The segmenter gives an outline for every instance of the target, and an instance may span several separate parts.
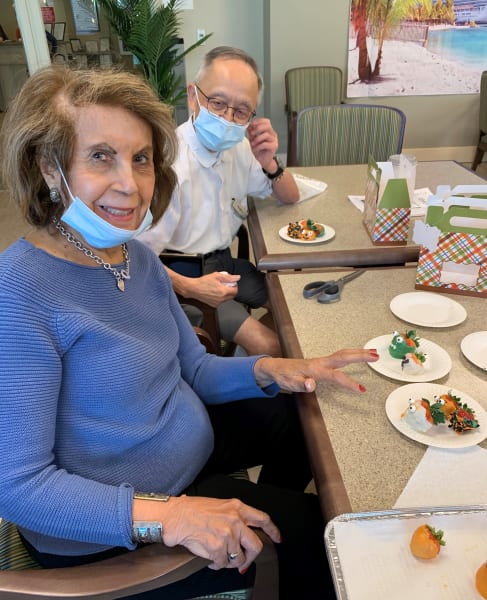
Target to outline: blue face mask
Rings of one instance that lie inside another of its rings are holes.
[[[244,139],[248,124],[244,125],[240,125],[213,114],[200,105],[200,110],[198,115],[194,121],[194,126],[198,139],[204,146],[210,150],[218,152],[231,148],[239,143]]]
[[[143,220],[136,230],[131,230],[119,228],[107,222],[99,216],[92,210],[78,197],[73,197],[70,189],[59,163],[58,166],[61,176],[71,198],[71,204],[62,215],[61,220],[81,234],[85,241],[91,246],[97,248],[111,248],[122,244],[136,237],[144,231],[151,225],[153,218],[150,209],[148,209]]]

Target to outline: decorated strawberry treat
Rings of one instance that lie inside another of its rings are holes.
[[[435,404],[431,405],[427,399],[413,400],[415,399],[410,398],[408,408],[400,417],[413,429],[418,432],[425,433],[431,429],[432,427],[441,423],[445,423],[445,416],[439,405]]]
[[[417,528],[412,535],[410,542],[410,549],[413,555],[417,558],[425,560],[430,560],[436,558],[440,551],[441,547],[446,545],[446,542],[442,539],[444,534],[442,530],[436,530],[432,527],[426,524]]]
[[[475,418],[475,412],[465,403],[458,397],[449,392],[441,395],[435,395],[432,402],[425,398],[417,400],[410,398],[408,402],[408,406],[404,413],[400,416],[413,430],[423,433],[428,432],[431,428],[440,424],[447,424],[450,429],[459,434],[479,427],[479,423]]]
[[[403,371],[412,373],[421,372],[427,360],[427,355],[419,350],[420,343],[420,339],[416,334],[416,330],[410,330],[403,332],[393,331],[393,337],[389,346],[389,354],[394,358],[401,360],[401,367]]]
[[[304,219],[289,224],[287,234],[290,237],[294,239],[300,239],[304,241],[310,241],[323,236],[325,231],[323,225],[314,221],[311,219]]]

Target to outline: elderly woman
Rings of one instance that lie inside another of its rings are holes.
[[[139,597],[174,599],[245,587],[262,544],[251,528],[261,528],[276,543],[280,564],[281,598],[326,597],[330,592],[323,546],[323,526],[316,496],[302,492],[311,477],[292,395],[276,395],[279,388],[294,391],[313,390],[317,381],[332,381],[357,392],[365,389],[336,367],[378,358],[372,350],[345,350],[328,357],[304,361],[265,357],[223,358],[205,353],[180,307],[162,264],[150,250],[133,238],[162,216],[176,182],[171,166],[177,149],[171,113],[138,76],[121,72],[74,71],[51,66],[31,76],[9,108],[3,128],[4,181],[33,231],[0,254],[0,414],[0,516],[16,523],[29,552],[44,566],[75,565],[134,549],[139,542],[159,542],[170,546],[181,545],[210,560],[210,566],[184,582]],[[262,463],[259,484],[230,478],[229,471]],[[141,521],[151,523],[148,531],[140,527]]]

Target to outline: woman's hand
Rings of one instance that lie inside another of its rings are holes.
[[[168,546],[182,545],[196,555],[206,558],[211,561],[209,568],[215,569],[228,568],[237,568],[244,573],[262,550],[262,542],[251,528],[256,527],[261,529],[276,543],[281,542],[279,531],[266,513],[251,507],[236,499],[219,499],[200,497],[181,496],[172,498],[160,508],[165,512],[160,518],[163,525],[163,541]],[[236,555],[234,559],[230,559],[229,555]]]
[[[325,357],[310,359],[291,359],[263,357],[255,362],[254,371],[257,384],[261,387],[265,387],[275,382],[284,390],[295,392],[311,392],[315,390],[317,382],[332,382],[354,391],[365,392],[364,386],[337,369],[352,363],[371,362],[378,360],[379,356],[376,350],[354,349],[343,349]]]

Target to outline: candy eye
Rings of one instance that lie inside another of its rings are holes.
[[[437,395],[434,395],[433,398],[434,399],[436,403],[440,403],[442,405],[446,404],[445,403],[445,401],[441,396]]]
[[[399,335],[395,338],[395,342],[400,344],[404,342],[404,338],[402,336]]]
[[[410,404],[409,408],[408,406],[408,411],[411,413],[415,413],[417,409],[416,405],[414,404]]]

